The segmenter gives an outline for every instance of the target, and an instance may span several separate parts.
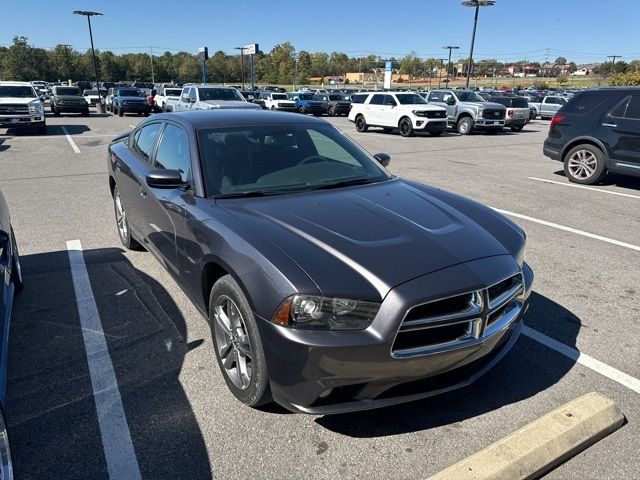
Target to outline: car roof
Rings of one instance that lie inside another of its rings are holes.
[[[0,85],[9,86],[27,86],[32,87],[32,85],[30,82],[10,81],[0,81]]]
[[[175,112],[153,115],[148,121],[166,120],[175,122],[187,127],[192,127],[197,130],[208,128],[235,127],[240,126],[301,124],[320,125],[330,125],[330,123],[317,117],[303,116],[297,113],[278,112],[258,109],[221,109],[217,110],[205,110],[185,112]]]

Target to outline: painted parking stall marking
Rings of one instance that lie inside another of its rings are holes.
[[[73,140],[65,126],[60,126],[63,131],[66,137],[72,148],[76,154],[80,154],[81,152]]]
[[[522,333],[537,342],[598,373],[640,394],[640,380],[610,366],[598,360],[552,338],[545,335],[540,332],[525,325]]]
[[[590,187],[582,185],[556,181],[534,177],[528,177],[528,179],[546,183],[559,185],[569,187],[578,188],[591,191],[609,194],[627,197],[630,198],[640,199],[640,196],[625,193],[606,190]]]
[[[105,458],[110,479],[140,480],[141,476],[129,430],[115,373],[109,353],[95,299],[92,290],[83,254],[82,246],[79,240],[67,241],[67,247],[77,305],[91,380]]]
[[[500,213],[522,219],[554,228],[566,231],[587,237],[599,240],[636,251],[640,251],[640,246],[635,245],[598,235],[576,229],[562,225],[554,223],[528,216],[500,209],[494,207],[490,207]]]

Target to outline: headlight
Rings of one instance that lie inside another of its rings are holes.
[[[340,298],[330,298],[307,295],[295,295],[286,299],[277,310],[272,320],[277,325],[299,329],[318,330],[361,330],[367,328],[372,322],[380,308],[380,304]]]
[[[416,116],[421,117],[425,117],[427,116],[427,112],[426,111],[418,110],[413,110],[412,113]]]
[[[478,109],[477,114],[478,117],[482,117],[484,112],[484,110],[485,109],[482,108]]]
[[[39,103],[30,104],[29,107],[29,112],[32,113],[42,113],[44,109],[42,103],[38,102]]]

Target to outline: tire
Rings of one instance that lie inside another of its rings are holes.
[[[54,116],[59,117],[60,115],[60,113],[58,109],[52,104],[51,106],[51,110]]]
[[[166,103],[163,102],[162,107],[162,112],[165,113],[167,112],[167,108]]]
[[[14,233],[12,228],[11,231],[11,238],[13,243],[14,249],[14,254],[12,259],[11,272],[11,281],[14,285],[14,295],[18,295],[23,291],[24,285],[22,272],[18,249]]]
[[[124,113],[122,107],[120,106],[118,106],[117,111],[117,113],[119,117],[123,117]]]
[[[328,114],[331,116],[336,116],[336,112],[335,107],[334,108],[333,106],[329,108]]]
[[[126,212],[119,193],[118,187],[115,185],[113,194],[114,208],[118,232],[122,245],[126,248],[132,250],[138,250],[142,248],[139,242],[133,238],[129,224],[126,216]]]
[[[466,135],[470,134],[473,129],[474,124],[473,120],[469,117],[463,117],[458,121],[457,126],[457,130],[460,135]]]
[[[430,131],[429,134],[434,137],[440,136],[444,131],[445,130],[437,130],[435,131]]]
[[[414,131],[413,126],[411,121],[408,117],[404,117],[400,119],[398,126],[401,136],[406,137],[410,137],[414,135]]]
[[[366,132],[369,128],[367,124],[363,115],[359,114],[360,115],[356,116],[355,121],[356,130],[361,133]]]
[[[300,106],[299,108],[298,106],[298,112],[302,114],[305,114],[306,113],[304,107]]]
[[[519,132],[523,130],[524,126],[520,125],[518,126],[514,126],[510,127],[512,132]]]
[[[564,157],[564,172],[569,181],[576,183],[589,185],[598,182],[606,173],[605,157],[602,151],[598,148],[590,144],[582,144],[571,149]]]
[[[255,318],[243,291],[230,274],[217,280],[211,290],[209,301],[209,320],[212,332],[214,348],[220,370],[231,393],[244,404],[251,407],[257,407],[272,401],[265,356]]]

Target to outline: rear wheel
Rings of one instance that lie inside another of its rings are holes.
[[[355,122],[356,130],[361,133],[365,132],[368,130],[368,126],[363,115],[361,114],[360,114],[356,117]]]
[[[129,225],[124,206],[117,186],[116,186],[113,193],[114,207],[118,231],[121,242],[127,249],[136,250],[142,248],[139,242],[133,238]]]
[[[256,407],[272,401],[271,396],[265,356],[255,318],[243,291],[230,274],[218,279],[211,290],[209,302],[209,319],[212,330],[214,347],[219,366],[228,387],[235,397],[247,406]]]
[[[605,164],[603,152],[598,148],[589,144],[583,144],[575,147],[566,154],[564,161],[564,170],[565,174],[570,181],[581,184],[593,184],[600,180],[605,174]]]
[[[472,130],[474,125],[473,120],[469,117],[463,117],[458,121],[457,126],[457,130],[460,135],[468,135]]]
[[[404,137],[409,137],[414,135],[413,125],[412,124],[411,120],[407,117],[403,117],[400,121],[398,125],[399,130],[400,134]]]

